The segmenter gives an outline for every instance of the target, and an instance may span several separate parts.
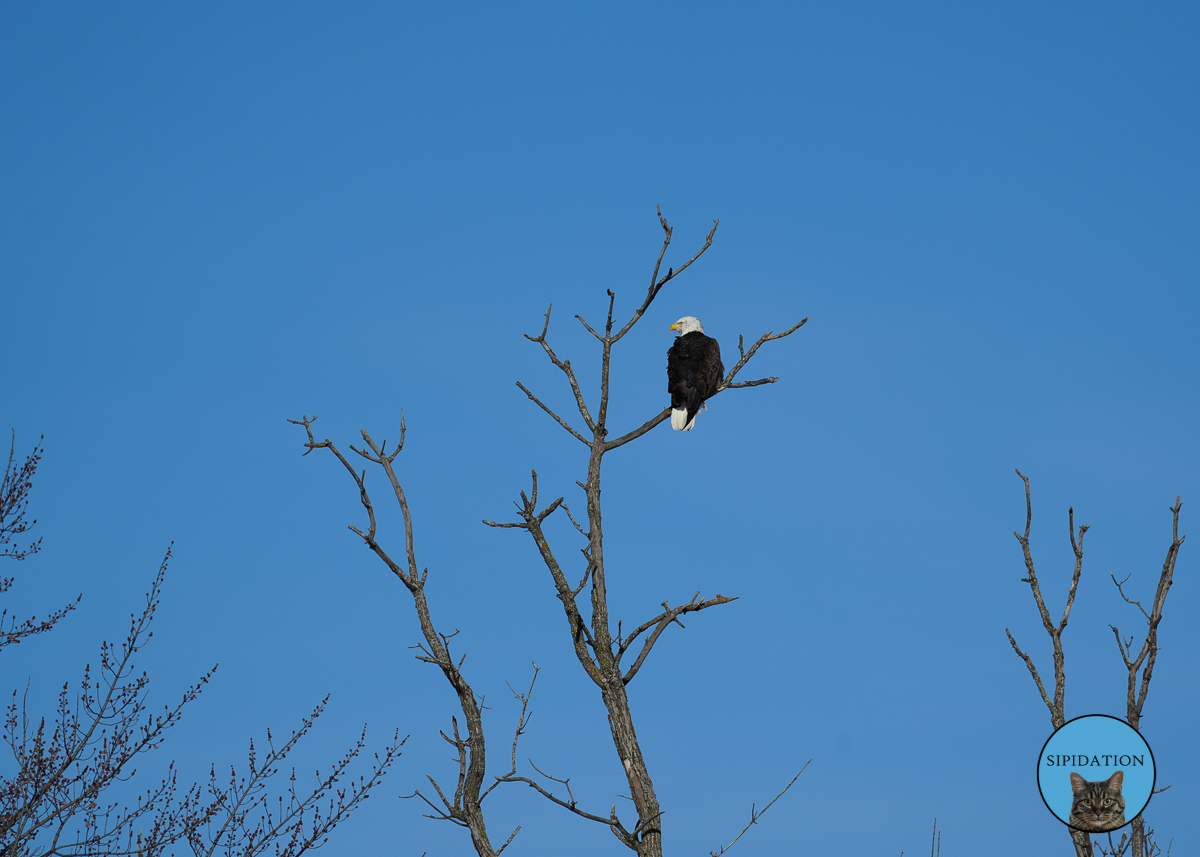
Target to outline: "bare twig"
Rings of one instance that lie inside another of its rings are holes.
[[[610,342],[614,343],[624,337],[645,312],[666,283],[681,273],[697,260],[711,246],[719,221],[714,219],[712,228],[707,235],[703,246],[686,262],[678,270],[670,268],[667,274],[658,279],[661,262],[674,232],[660,212],[662,207],[658,207],[658,216],[664,232],[664,243],[655,264],[650,287],[643,303],[617,334],[609,338]]]
[[[591,416],[569,360],[565,361],[560,360],[547,341],[547,336],[552,306],[550,305],[545,316],[545,323],[542,333],[536,337],[525,334],[525,338],[541,345],[551,362],[567,376],[579,411],[589,429],[594,432],[596,428],[596,423]],[[522,388],[532,400],[539,401],[522,386]],[[553,415],[546,406],[538,402],[546,410]]]
[[[36,616],[20,621],[14,616],[10,616],[7,609],[0,611],[0,649],[12,644],[20,643],[24,638],[49,631],[79,604],[82,598],[81,593],[75,601],[50,614],[44,619],[39,620]],[[6,593],[14,582],[12,578],[0,578],[0,594]]]
[[[481,803],[499,783],[504,781],[505,777],[515,775],[517,768],[517,748],[520,737],[524,734],[530,715],[528,707],[540,668],[534,663],[534,673],[528,690],[523,694],[519,693],[509,685],[510,690],[514,696],[521,704],[521,708],[514,734],[511,751],[511,768],[507,775],[495,777],[495,782],[484,791],[480,798]]]
[[[811,762],[810,758],[790,782],[760,811],[756,811],[752,804],[751,820],[738,834],[733,840],[718,851],[710,851],[711,857],[721,857],[759,820],[771,807],[795,782]]]

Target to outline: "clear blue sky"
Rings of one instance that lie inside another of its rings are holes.
[[[1200,533],[1200,459],[1197,452],[1200,15],[1188,4],[689,4],[267,5],[5,4],[0,16],[0,276],[4,325],[3,422],[25,450],[44,432],[47,454],[33,496],[45,551],[20,567],[13,609],[41,613],[83,591],[83,606],[52,635],[4,652],[3,679],[48,698],[125,625],[171,539],[177,550],[157,633],[145,660],[163,702],[215,661],[221,670],[168,747],[191,777],[241,758],[250,736],[288,728],[326,692],[334,696],[301,769],[335,756],[365,720],[378,743],[395,727],[414,736],[384,788],[329,844],[327,854],[469,854],[467,838],[394,797],[452,770],[440,738],[455,704],[442,678],[406,648],[419,639],[408,596],[344,526],[362,521],[353,486],[331,458],[300,458],[302,433],[284,419],[318,413],[317,433],[348,444],[362,427],[394,440],[403,406],[410,434],[400,462],[440,623],[458,628],[468,676],[487,698],[489,738],[499,765],[516,714],[506,687],[543,668],[522,755],[572,782],[582,803],[603,813],[624,788],[596,695],[567,648],[558,606],[528,537],[479,524],[505,515],[535,466],[548,495],[574,497],[583,450],[515,389],[519,379],[564,408],[570,395],[538,349],[523,339],[554,301],[553,339],[594,391],[596,350],[569,316],[600,317],[609,287],[627,314],[643,294],[660,240],[656,203],[675,225],[674,266],[721,220],[712,250],[664,293],[615,358],[613,422],[635,426],[663,407],[668,324],[691,313],[733,354],[736,340],[812,317],[802,332],[762,350],[752,370],[782,378],[776,386],[721,395],[688,435],[661,428],[610,458],[604,484],[613,615],[633,623],[700,590],[742,596],[669,632],[631,688],[637,725],[663,805],[668,849],[698,855],[722,845],[811,756],[809,771],[739,847],[742,854],[921,854],[935,815],[951,855],[1063,854],[1066,835],[1040,801],[1034,772],[1049,716],[1003,634],[1008,626],[1048,674],[1051,664],[1012,531],[1025,523],[1019,467],[1034,480],[1033,548],[1052,608],[1060,611],[1071,566],[1065,511],[1089,525],[1082,588],[1066,634],[1069,714],[1123,714],[1124,676],[1108,624],[1138,633],[1138,614],[1114,595],[1110,571],[1149,599],[1170,538],[1168,505],[1183,494],[1182,532]],[[1181,845],[1194,827],[1200,634],[1196,544],[1181,553],[1143,728],[1169,791],[1151,801],[1150,823]],[[612,835],[513,788],[492,807],[493,831],[524,825],[511,854],[617,854]],[[579,545],[556,529],[564,558]]]

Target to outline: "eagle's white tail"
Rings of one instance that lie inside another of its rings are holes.
[[[673,408],[671,415],[671,424],[673,430],[691,430],[695,422],[695,416],[689,422],[686,409]]]

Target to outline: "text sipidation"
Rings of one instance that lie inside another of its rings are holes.
[[[1115,766],[1130,767],[1144,766],[1144,755],[1083,755],[1047,754],[1045,758],[1045,766],[1082,767],[1088,766],[1107,767]]]

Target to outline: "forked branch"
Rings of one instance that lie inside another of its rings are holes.
[[[758,386],[764,384],[777,382],[778,378],[774,376],[747,382],[735,382],[734,379],[741,370],[749,361],[763,344],[789,336],[805,324],[809,320],[806,316],[797,324],[780,334],[774,334],[770,331],[761,336],[751,347],[748,352],[743,349],[743,338],[739,335],[739,349],[740,359],[729,372],[717,392],[726,389]]]
[[[617,816],[614,804],[608,818],[585,811],[579,808],[570,787],[570,778],[561,779],[540,770],[532,760],[528,760],[531,767],[542,776],[565,787],[568,795],[566,801],[558,797],[531,778],[509,774],[497,780],[504,782],[524,783],[555,804],[568,810],[578,816],[604,825],[609,828],[620,841],[632,850],[637,851],[637,838],[624,827]]]
[[[569,360],[564,361],[559,359],[547,340],[548,327],[552,309],[552,303],[547,309],[543,331],[536,337],[525,334],[525,338],[541,345],[551,362],[567,376],[580,413],[589,429],[594,432],[597,427],[591,416]],[[587,443],[579,433],[569,427],[566,423],[543,404],[528,390],[518,382],[518,386],[532,399],[583,442]]]
[[[719,220],[714,219],[712,228],[707,235],[703,246],[686,262],[677,270],[672,268],[659,280],[658,275],[663,258],[672,238],[673,230],[661,213],[661,206],[657,206],[658,219],[664,231],[664,241],[654,267],[649,289],[643,303],[617,334],[609,338],[610,343],[618,341],[626,334],[643,315],[665,284],[688,268],[711,246]]]
[[[1032,516],[1030,482],[1018,469],[1017,474],[1024,482],[1027,512],[1024,534],[1013,532],[1022,548],[1027,575],[1022,581],[1029,584],[1044,627],[1051,639],[1053,648],[1055,685],[1053,701],[1049,696],[1031,658],[1019,648],[1009,629],[1004,629],[1014,650],[1027,666],[1050,713],[1053,725],[1056,729],[1065,723],[1065,683],[1064,660],[1061,636],[1068,622],[1070,613],[1081,576],[1084,536],[1089,528],[1086,524],[1079,527],[1077,538],[1073,518],[1073,507],[1068,509],[1069,537],[1075,556],[1075,566],[1062,617],[1058,623],[1054,622],[1045,603],[1036,572],[1029,543]]]
[[[627,638],[622,639],[619,633],[617,641],[618,649],[616,658],[618,662],[640,634],[653,627],[653,632],[646,639],[634,663],[622,677],[623,683],[628,684],[637,673],[660,635],[673,623],[685,627],[678,617],[687,614],[734,601],[738,597],[727,597],[719,594],[708,600],[698,600],[701,593],[697,592],[688,603],[671,608],[667,601],[661,602],[665,611],[637,627]]]
[[[1167,594],[1173,582],[1173,575],[1179,551],[1186,537],[1180,537],[1178,530],[1178,524],[1181,502],[1177,495],[1176,504],[1170,508],[1173,516],[1172,529],[1172,540],[1163,564],[1151,609],[1148,613],[1140,602],[1127,596],[1123,588],[1129,577],[1117,582],[1114,574],[1112,579],[1122,599],[1132,605],[1136,606],[1146,620],[1147,631],[1136,658],[1132,654],[1132,637],[1123,642],[1117,627],[1110,626],[1116,639],[1128,675],[1127,690],[1127,718],[1132,726],[1137,728],[1148,691],[1158,651],[1157,633],[1162,617]],[[1145,664],[1139,688],[1136,674]]]
[[[481,801],[508,776],[515,775],[517,768],[517,749],[520,737],[524,734],[531,715],[528,709],[537,676],[540,670],[535,663],[533,676],[528,690],[524,693],[519,693],[509,684],[509,689],[521,704],[521,708],[514,734],[511,751],[511,769],[506,775],[495,777],[495,781],[481,796]]]
[[[546,518],[563,504],[561,497],[539,512],[537,508],[538,492],[538,479],[536,471],[532,471],[532,483],[531,496],[527,496],[523,490],[520,494],[521,502],[515,503],[522,521],[505,523],[483,520],[485,525],[495,528],[508,528],[525,529],[531,534],[544,562],[551,574],[557,596],[562,604],[570,630],[574,649],[578,660],[593,681],[600,683],[599,667],[593,657],[595,642],[575,599],[583,587],[573,588],[548,542],[542,526]]]

